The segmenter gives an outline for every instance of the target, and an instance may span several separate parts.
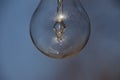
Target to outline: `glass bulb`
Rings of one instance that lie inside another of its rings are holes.
[[[30,27],[30,34],[33,42],[37,49],[43,53],[44,54],[50,57],[55,58],[65,58],[74,55],[78,53],[83,49],[87,42],[89,38],[90,32],[90,23],[89,18],[86,12],[82,6],[79,0],[41,0],[41,1],[34,13],[31,20]]]

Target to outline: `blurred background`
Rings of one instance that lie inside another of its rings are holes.
[[[64,59],[62,60],[49,58],[39,52],[34,46],[31,40],[29,33],[29,25],[31,17],[33,13],[40,1],[41,0],[0,0],[0,80],[120,80],[120,1],[118,0],[81,0],[81,2],[86,10],[90,18],[91,22],[91,30],[92,28],[90,39],[88,43],[84,49],[77,55],[71,58]]]

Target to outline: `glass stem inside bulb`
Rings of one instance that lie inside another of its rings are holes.
[[[53,29],[56,35],[58,42],[61,42],[63,38],[63,34],[66,27],[64,21],[63,21],[65,16],[63,14],[63,0],[58,0],[57,12],[56,21],[53,27]]]

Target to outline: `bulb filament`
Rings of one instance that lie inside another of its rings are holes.
[[[64,29],[65,31],[66,26],[63,20],[65,19],[65,15],[63,13],[63,0],[58,0],[57,14],[56,21],[53,27],[53,29],[57,37],[58,42],[61,42],[63,37]]]

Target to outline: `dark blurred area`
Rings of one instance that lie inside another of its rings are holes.
[[[120,6],[120,0],[112,0],[115,6],[119,8]]]
[[[90,18],[91,22],[91,34],[90,39],[88,43],[84,49],[77,55],[71,58],[60,60],[52,59],[45,56],[38,51],[33,45],[29,35],[29,25],[31,17],[35,9],[40,1],[38,0],[10,0],[12,1],[4,0],[0,0],[0,80],[120,80],[120,27],[120,1],[118,0],[81,0],[81,4],[82,3]]]

